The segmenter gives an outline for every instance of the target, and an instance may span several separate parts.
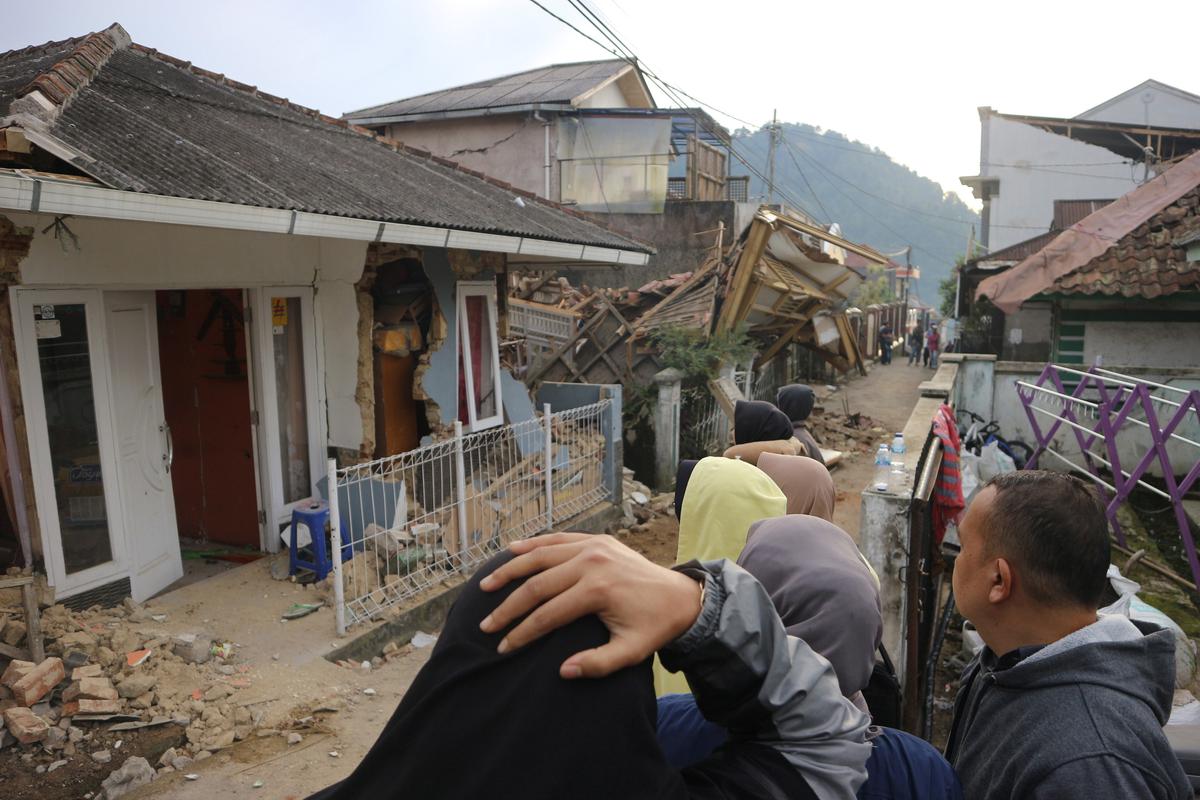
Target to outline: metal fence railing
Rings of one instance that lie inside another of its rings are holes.
[[[551,413],[548,404],[539,418],[465,435],[457,422],[454,437],[401,454],[341,468],[329,461],[334,593],[339,636],[350,625],[365,621],[459,573],[467,573],[511,542],[553,528],[610,497],[604,465],[613,401],[606,399],[587,406]]]

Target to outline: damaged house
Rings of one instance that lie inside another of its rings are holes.
[[[576,284],[635,287],[672,274],[695,269],[723,225],[726,245],[748,224],[758,205],[748,202],[749,177],[729,174],[733,158],[729,132],[701,109],[658,108],[640,66],[625,59],[607,59],[545,66],[375,105],[344,114],[343,119],[490,174],[541,197],[569,206],[653,244],[657,251],[654,261],[645,265],[623,263],[616,269],[564,262],[556,270]]]
[[[529,395],[500,365],[507,273],[513,263],[645,264],[652,249],[525,191],[134,43],[119,25],[95,34],[0,54],[0,283],[0,407],[5,481],[0,528],[12,527],[27,563],[41,562],[58,597],[84,605],[110,597],[154,595],[181,576],[181,536],[274,552],[294,507],[319,493],[329,456],[344,465],[434,442],[456,426],[476,432],[533,413]]]

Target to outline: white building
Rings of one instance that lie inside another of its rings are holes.
[[[1148,80],[1072,118],[1039,117],[1002,113],[986,106],[979,108],[981,126],[980,173],[960,178],[983,203],[981,245],[994,252],[1051,230],[1055,200],[1109,200],[1122,196],[1177,160],[1180,140],[1200,138],[1200,96],[1152,80]]]

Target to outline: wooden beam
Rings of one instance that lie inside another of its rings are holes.
[[[763,254],[773,230],[770,220],[760,213],[752,221],[751,228],[734,270],[729,294],[722,308],[718,325],[718,330],[732,330],[742,321],[741,308],[745,301],[747,291],[752,282],[758,261]]]
[[[810,319],[805,319],[798,322],[786,333],[778,337],[768,350],[759,358],[756,366],[760,367],[770,362],[783,351],[785,347],[795,339],[801,331],[808,323]]]

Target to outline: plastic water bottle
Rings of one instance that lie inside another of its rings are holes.
[[[891,470],[891,456],[888,443],[881,443],[877,451],[875,457],[875,470],[873,486],[878,491],[887,491],[889,487],[889,474]]]
[[[895,455],[904,456],[906,449],[902,432],[896,432],[891,445],[891,453]]]
[[[888,479],[888,491],[895,493],[901,493],[905,490],[907,482],[907,476],[903,461],[896,459],[891,461]]]

